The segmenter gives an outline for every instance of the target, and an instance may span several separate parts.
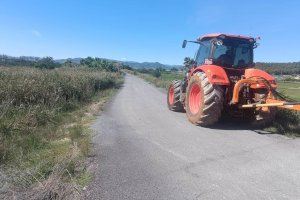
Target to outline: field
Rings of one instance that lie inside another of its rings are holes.
[[[88,155],[90,147],[90,133],[87,125],[104,103],[122,83],[123,77],[122,72],[109,72],[104,70],[94,69],[90,69],[85,67],[73,68],[59,68],[51,70],[20,67],[7,68],[5,67],[0,67],[0,173],[7,175],[0,177],[0,186],[6,186],[8,192],[16,188],[26,188],[31,187],[32,183],[38,182],[44,185],[42,182],[47,182],[49,187],[39,189],[39,194],[48,190],[51,185],[52,190],[65,190],[57,180],[62,179],[67,182],[71,181],[73,185],[84,185],[89,178],[89,176],[82,167],[80,163],[81,158]],[[57,181],[50,185],[49,180]]]
[[[278,90],[284,94],[298,101],[300,101],[300,82],[284,82],[282,81],[278,83],[279,87]]]

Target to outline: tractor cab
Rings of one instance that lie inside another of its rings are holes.
[[[236,82],[241,79],[242,76],[245,75],[245,70],[254,67],[253,56],[253,49],[259,45],[254,38],[245,36],[224,34],[209,34],[199,38],[195,41],[184,41],[183,48],[185,47],[187,42],[191,42],[199,44],[199,47],[195,55],[195,67],[202,66],[217,66],[223,68],[224,71],[229,79],[230,82]]]
[[[220,34],[208,34],[196,40],[198,41],[189,41],[192,42],[197,43],[200,45],[198,50],[195,56],[195,60],[198,66],[207,64],[211,65],[211,64],[219,66],[225,68],[242,69],[249,68],[254,66],[253,59],[253,49],[258,46],[255,39],[253,38],[236,35]],[[184,41],[183,47],[185,47],[187,41]]]

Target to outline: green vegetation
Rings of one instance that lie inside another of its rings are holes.
[[[294,137],[300,137],[300,114],[294,111],[290,110],[282,109],[278,109],[274,120],[271,126],[265,128],[265,130],[269,131],[270,133],[274,133],[286,135]]]
[[[67,182],[82,185],[90,178],[80,160],[89,154],[90,144],[90,135],[88,127],[89,122],[108,98],[113,94],[114,90],[122,84],[123,76],[121,72],[109,72],[100,67],[100,69],[89,68],[83,67],[71,68],[64,67],[51,70],[47,69],[6,67],[0,67],[0,166],[8,175],[6,180],[0,180],[2,184],[8,184],[11,189],[16,187],[21,188],[26,188],[30,187],[32,183],[39,182],[44,182],[53,181],[62,180]],[[40,191],[45,191],[50,188],[40,188]]]
[[[130,68],[130,67],[118,61],[110,61],[106,59],[87,57],[88,58],[83,58],[75,59],[73,63],[73,59],[68,59],[64,60],[64,62],[55,61],[52,57],[46,57],[42,58],[36,57],[25,57],[27,56],[19,57],[13,57],[4,55],[0,55],[0,66],[11,67],[33,67],[41,69],[53,69],[63,67],[79,67],[84,66],[90,68],[99,69],[111,72],[115,72],[119,71],[120,68]]]
[[[284,94],[284,95],[289,96],[289,97],[298,101],[300,101],[300,82],[296,81],[292,82],[286,81],[279,81],[278,84],[279,85],[278,90]]]
[[[137,69],[133,71],[134,74],[139,76],[140,77],[153,84],[157,87],[167,89],[169,85],[170,85],[172,81],[177,79],[182,80],[184,76],[183,72],[181,71],[174,70],[170,71],[166,71],[166,70],[162,68],[152,69],[147,69],[143,68],[141,69]],[[131,72],[130,70],[129,73]]]
[[[43,69],[53,69],[61,66],[59,65],[61,64],[56,63],[53,59],[52,57],[44,57],[46,58],[39,59],[34,63],[34,67],[36,68]]]
[[[300,115],[299,111],[298,113],[294,111],[288,110],[284,110],[280,109],[278,111],[272,126],[265,129],[267,130],[274,133],[282,133],[288,135],[296,136],[299,137],[300,135]],[[296,82],[296,81],[292,82],[280,81],[278,83],[279,86],[277,90],[286,96],[292,99],[300,102],[300,82]]]
[[[97,58],[88,57],[86,58],[81,60],[80,63],[80,64],[89,68],[100,69],[112,72],[117,72],[121,66],[121,64],[116,62],[111,62],[103,59]]]
[[[271,63],[261,62],[256,62],[255,65],[256,68],[263,70],[271,74],[276,75],[291,75],[300,74],[300,62],[279,63],[275,63],[269,62]],[[188,68],[196,64],[196,63],[192,58],[188,57],[187,56],[184,60],[184,64],[183,62],[184,67]]]
[[[281,63],[268,63],[258,62],[255,64],[257,68],[261,69],[271,74],[278,75],[291,75],[300,74],[300,62]]]

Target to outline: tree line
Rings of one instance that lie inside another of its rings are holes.
[[[300,74],[300,62],[279,63],[272,63],[258,62],[254,65],[257,66],[255,67],[261,69],[271,74],[278,75],[287,75]]]
[[[110,61],[105,59],[88,57],[80,60],[80,63],[73,62],[71,59],[68,59],[63,63],[56,62],[52,57],[46,57],[42,58],[34,57],[13,57],[5,55],[0,55],[0,66],[6,66],[10,67],[15,66],[29,67],[33,67],[43,69],[52,69],[62,67],[74,67],[85,66],[91,68],[96,68],[114,72],[119,70],[120,68],[127,69],[132,69],[132,66],[130,66],[121,62],[115,61]],[[279,63],[275,63],[257,62],[255,67],[265,71],[271,74],[278,75],[285,75],[300,74],[300,62]],[[160,73],[164,68],[159,65],[154,68],[158,68],[158,70],[146,67],[140,68],[141,71],[148,71],[145,73],[151,73],[155,76],[159,76]],[[193,64],[193,60],[189,58],[185,58],[184,62],[184,66],[189,66]],[[175,71],[180,68],[173,67],[170,71]]]
[[[52,57],[46,57],[42,58],[34,57],[13,57],[5,55],[0,55],[0,66],[11,67],[32,67],[42,69],[53,69],[63,67],[84,67],[98,69],[107,71],[112,72],[116,72],[123,68],[127,69],[125,68],[131,69],[130,67],[119,62],[111,61],[95,57],[95,58],[90,57],[84,58],[80,60],[80,63],[72,62],[72,60],[68,59],[63,63],[56,62]]]
[[[261,62],[256,62],[254,67],[265,71],[271,74],[276,75],[289,75],[300,74],[300,62],[289,62],[285,63]],[[186,57],[183,64],[184,68],[189,68],[197,63],[192,58],[188,57]]]

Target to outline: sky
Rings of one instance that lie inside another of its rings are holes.
[[[0,54],[5,54],[13,56],[36,56],[40,57],[49,56],[56,58],[85,57],[90,56],[120,60],[144,62],[160,62],[166,64],[181,64],[186,56],[193,57],[197,47],[197,44],[191,44],[185,49],[180,48],[184,39],[193,40],[204,34],[217,32],[246,35],[256,37],[261,36],[260,46],[255,50],[255,61],[276,62],[287,62],[300,61],[300,1],[296,0],[283,1],[275,0],[253,0],[249,1],[233,0],[223,1],[219,0],[114,0],[20,0],[0,0]]]

